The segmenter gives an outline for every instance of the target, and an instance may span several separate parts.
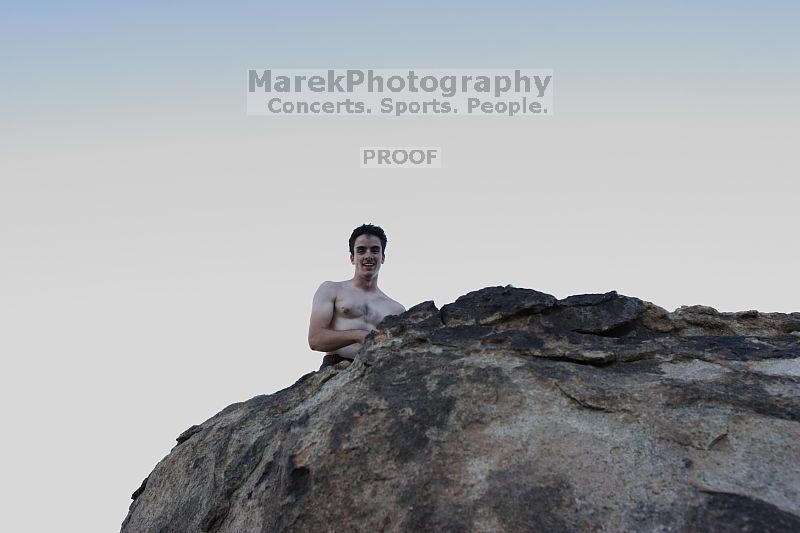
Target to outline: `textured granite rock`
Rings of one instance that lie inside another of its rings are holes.
[[[649,303],[614,293],[575,296],[560,300],[543,293],[508,286],[475,290],[439,310],[428,301],[384,321],[352,364],[346,362],[304,376],[290,388],[233,405],[180,435],[176,446],[135,493],[122,533],[325,531],[800,531],[800,314],[720,313],[703,306],[684,307],[670,313]]]

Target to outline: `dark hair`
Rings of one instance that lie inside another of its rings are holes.
[[[363,224],[353,230],[349,240],[349,250],[351,255],[354,255],[354,244],[356,239],[360,236],[365,234],[372,235],[380,239],[382,247],[382,253],[384,256],[387,242],[387,238],[384,231],[381,227],[370,224]]]

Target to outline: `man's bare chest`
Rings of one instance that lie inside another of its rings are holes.
[[[335,301],[336,313],[339,317],[350,319],[359,319],[376,326],[390,311],[391,307],[391,303],[386,297],[378,295],[374,296],[366,296],[352,293],[348,291],[344,291],[338,294]]]

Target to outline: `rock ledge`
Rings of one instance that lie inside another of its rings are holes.
[[[188,429],[135,493],[122,533],[322,531],[800,531],[800,313],[720,312],[705,306],[683,307],[670,313],[650,303],[611,292],[558,299],[537,291],[509,286],[478,289],[439,309],[431,302],[423,302],[399,316],[388,317],[369,338],[356,360],[306,375],[288,389],[232,405],[201,424]]]

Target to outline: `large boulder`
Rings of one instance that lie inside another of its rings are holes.
[[[706,306],[683,307],[671,314],[647,302],[615,294],[581,295],[559,300],[545,293],[508,286],[473,291],[439,310],[428,301],[384,321],[352,364],[344,362],[304,376],[288,389],[233,405],[180,435],[177,444],[135,493],[122,533],[322,531],[800,531],[800,314],[720,313]]]

